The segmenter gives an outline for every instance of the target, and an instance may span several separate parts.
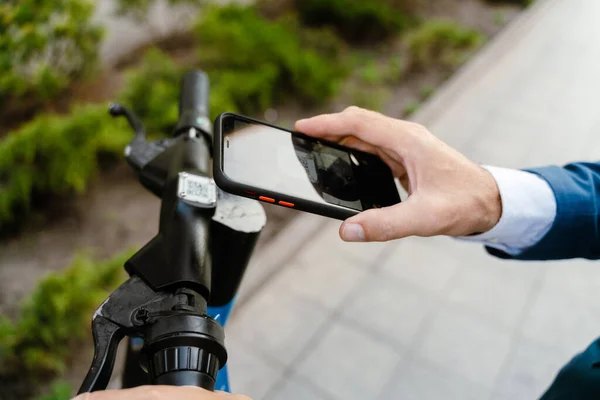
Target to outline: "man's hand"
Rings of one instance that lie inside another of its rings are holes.
[[[416,235],[428,237],[438,235],[463,236],[488,231],[498,223],[502,211],[501,198],[495,181],[491,174],[437,138],[424,127],[415,123],[389,118],[378,113],[350,106],[341,113],[318,116],[297,122],[295,129],[308,135],[340,143],[346,146],[375,154],[387,163],[409,193],[408,199],[402,203],[387,208],[367,210],[345,221],[340,228],[340,236],[347,241],[384,241]]]
[[[194,387],[153,386],[144,386],[132,389],[100,391],[79,395],[73,400],[252,400],[244,395],[235,395],[219,392],[210,392],[200,388]]]

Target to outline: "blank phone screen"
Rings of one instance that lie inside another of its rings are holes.
[[[344,207],[359,211],[375,207],[387,206],[397,202],[398,194],[389,168],[377,157],[364,153],[330,146],[325,143],[284,130],[269,126],[238,119],[224,124],[223,162],[223,172],[231,180],[236,182],[308,201]],[[390,194],[390,185],[394,192]]]

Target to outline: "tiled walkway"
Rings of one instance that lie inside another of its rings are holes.
[[[239,304],[227,332],[233,388],[259,399],[365,400],[370,399],[521,400],[538,398],[562,364],[600,334],[600,265],[583,261],[555,263],[519,263],[493,259],[478,246],[445,238],[405,240],[386,244],[343,244],[337,237],[338,222],[307,215],[300,218],[252,263]],[[498,38],[433,100],[417,118],[439,136],[478,162],[511,167],[522,167],[599,157],[600,145],[600,0],[541,0]]]

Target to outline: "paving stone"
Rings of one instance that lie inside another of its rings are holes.
[[[522,310],[530,303],[530,297],[535,288],[536,282],[535,278],[540,271],[537,267],[521,263],[502,262],[488,257],[487,261],[481,264],[469,265],[461,270],[448,289],[445,297],[449,302],[461,305],[465,308],[473,311],[493,324],[508,329],[515,329],[521,322]]]
[[[562,366],[567,363],[570,358],[565,358],[563,352],[556,348],[543,345],[536,341],[524,339],[515,344],[515,348],[497,384],[495,392],[492,400],[510,399],[513,400],[524,400],[537,399],[547,389]]]
[[[411,400],[479,400],[488,398],[490,394],[490,390],[475,383],[469,381],[463,377],[455,374],[452,369],[447,369],[434,366],[421,360],[414,360],[407,365],[402,371],[393,377],[389,388],[380,396],[380,400],[394,399]]]
[[[307,380],[297,376],[292,376],[284,379],[278,384],[277,388],[266,397],[266,400],[309,400],[307,399],[316,400],[336,400],[337,398],[326,395]]]
[[[233,331],[246,345],[254,347],[284,365],[289,365],[302,351],[311,338],[326,321],[330,313],[324,308],[316,303],[292,293],[283,286],[269,284],[262,288],[261,292],[256,295],[235,314],[228,328],[228,332]]]
[[[465,243],[446,238],[407,238],[396,244],[392,253],[383,264],[383,271],[395,277],[436,293],[441,291],[464,264],[470,255],[483,252],[482,248],[469,243]]]
[[[331,258],[326,262],[320,262],[298,261],[286,268],[275,278],[274,283],[283,286],[292,292],[312,300],[320,304],[329,309],[334,309],[340,305],[354,287],[356,287],[366,274],[365,270],[348,261],[346,258],[338,257]]]
[[[384,384],[388,381],[402,356],[393,348],[383,343],[348,324],[337,322],[332,325],[306,357],[297,367],[299,373],[327,393],[335,398],[347,400],[360,400],[377,398],[383,389]]]
[[[422,343],[416,347],[415,352],[416,356],[440,367],[451,370],[471,381],[491,389],[499,374],[509,352],[511,340],[510,332],[502,330],[490,325],[484,320],[470,315],[461,310],[450,308],[440,309],[428,328],[423,334]]]
[[[342,313],[353,321],[379,333],[393,341],[407,346],[411,344],[425,319],[434,304],[434,294],[410,284],[398,280],[383,274],[372,275],[363,285],[356,288],[349,302],[344,306]]]
[[[530,309],[525,316],[522,329],[523,335],[527,338],[549,346],[557,347],[573,354],[586,348],[600,333],[600,321],[597,317],[600,313],[600,305],[598,296],[592,296],[577,292],[566,292],[568,281],[563,288],[557,288],[551,280],[543,282],[538,295],[535,299]]]
[[[341,222],[332,220],[325,225],[321,230],[318,235],[314,236],[309,245],[301,252],[297,256],[297,260],[302,262],[323,264],[328,262],[333,259],[342,258],[354,264],[368,269],[374,266],[377,262],[382,252],[389,244],[379,243],[347,243],[341,240],[338,233]]]
[[[242,393],[250,397],[254,400],[261,400],[275,384],[282,375],[283,369],[283,364],[271,359],[265,357],[259,353],[251,346],[241,340],[241,331],[234,334],[228,329],[226,344],[229,355],[227,365],[229,369],[230,382],[232,392],[237,393]]]

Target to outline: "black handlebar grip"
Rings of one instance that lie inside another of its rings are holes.
[[[175,129],[175,134],[178,134],[185,130],[193,128],[211,136],[211,126],[209,118],[209,95],[210,87],[208,75],[201,71],[191,71],[186,73],[182,79],[181,84],[179,107],[179,120]]]
[[[180,119],[184,114],[186,112],[193,112],[200,116],[207,117],[209,113],[209,79],[205,72],[197,71],[190,71],[184,75],[181,85],[179,112]]]
[[[196,386],[209,390],[214,390],[218,372],[227,362],[227,353],[224,343],[224,331],[221,325],[213,319],[205,315],[183,314],[176,314],[158,319],[145,330],[145,343],[142,352],[146,354],[148,362],[149,383],[155,385]]]
[[[216,377],[219,367],[219,361],[217,357],[205,349],[192,346],[177,346],[160,350],[152,355],[150,362],[150,382],[154,385],[187,386],[194,386],[203,388],[212,391],[215,389]]]

